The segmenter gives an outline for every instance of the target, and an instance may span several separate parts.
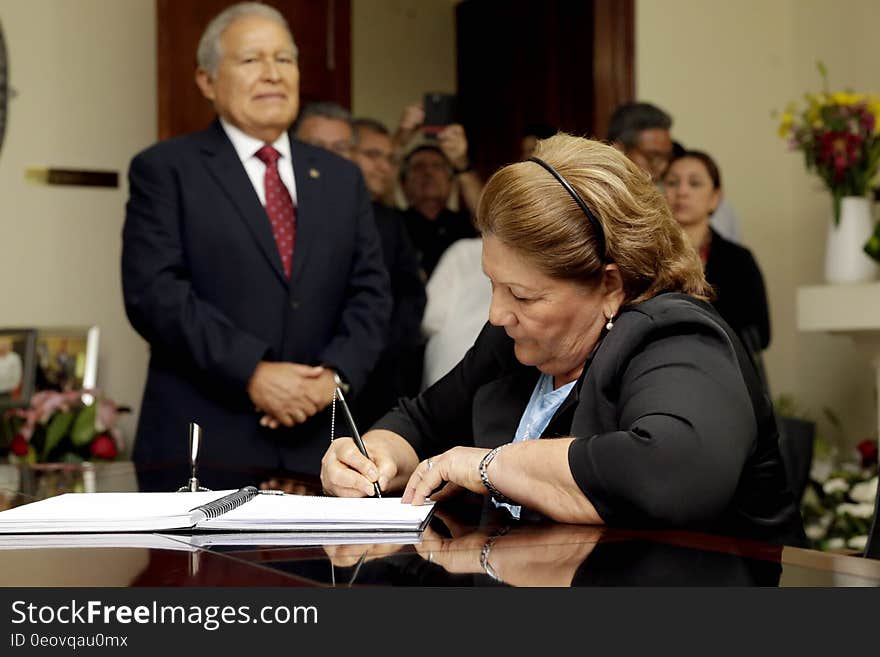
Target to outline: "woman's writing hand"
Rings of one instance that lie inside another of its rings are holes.
[[[333,441],[322,459],[321,480],[325,491],[332,495],[347,497],[373,496],[374,492],[373,482],[377,482],[383,492],[389,490],[400,490],[418,464],[418,457],[413,449],[402,436],[391,431],[375,428],[364,435],[363,440],[369,455],[369,460],[360,452],[351,438],[341,438]]]
[[[369,459],[360,452],[352,438],[339,438],[334,440],[322,459],[321,472],[321,480],[324,490],[331,495],[342,497],[368,497],[374,495],[374,482],[378,482],[381,489],[385,490],[392,479],[397,475],[398,467],[388,450],[381,444],[371,444],[368,449]]]

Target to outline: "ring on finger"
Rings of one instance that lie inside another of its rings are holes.
[[[433,462],[431,458],[430,458],[426,460],[427,469],[428,471],[432,470],[432,469],[434,466]]]

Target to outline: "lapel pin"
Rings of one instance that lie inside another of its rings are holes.
[[[311,178],[316,179],[320,177],[320,173],[317,169],[313,168],[309,169],[309,174]]]

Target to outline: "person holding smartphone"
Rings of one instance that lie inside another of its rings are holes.
[[[408,206],[404,214],[404,220],[411,239],[419,254],[420,264],[428,280],[440,258],[448,247],[458,240],[478,236],[471,219],[482,190],[482,182],[470,165],[467,153],[468,147],[464,128],[460,124],[438,125],[449,117],[427,117],[424,104],[418,103],[406,107],[394,139],[395,147],[400,150],[410,149],[403,159],[399,173],[401,187]],[[454,210],[448,206],[457,185],[465,208]],[[416,141],[421,134],[423,141]]]

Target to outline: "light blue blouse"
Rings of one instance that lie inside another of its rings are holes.
[[[513,443],[540,438],[556,411],[567,397],[572,388],[576,384],[576,380],[566,384],[557,389],[553,390],[553,376],[541,373],[516,431]],[[506,507],[513,517],[519,519],[522,506],[496,502],[493,497],[493,503],[498,507]]]

